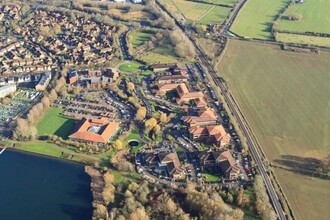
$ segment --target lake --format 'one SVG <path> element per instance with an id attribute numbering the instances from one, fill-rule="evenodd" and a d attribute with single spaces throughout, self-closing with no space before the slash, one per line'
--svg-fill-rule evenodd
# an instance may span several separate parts
<path id="1" fill-rule="evenodd" d="M 54 158 L 40 156 L 32 154 L 15 151 L 6 149 L 0 156 L 0 219 L 10 219 L 14 220 L 18 219 L 31 220 L 45 219 L 50 220 L 73 220 L 77 219 L 82 220 L 86 219 L 90 220 L 92 217 L 92 195 L 90 191 L 90 178 L 84 171 L 84 166 L 79 164 Z"/>

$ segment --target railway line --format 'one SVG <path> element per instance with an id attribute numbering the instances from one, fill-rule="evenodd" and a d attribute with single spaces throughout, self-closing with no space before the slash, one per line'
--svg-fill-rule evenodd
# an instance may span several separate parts
<path id="1" fill-rule="evenodd" d="M 219 77 L 217 73 L 212 66 L 203 51 L 195 41 L 192 36 L 190 32 L 170 13 L 166 9 L 158 0 L 156 0 L 156 5 L 162 10 L 166 12 L 168 16 L 175 20 L 175 26 L 179 27 L 186 36 L 191 42 L 195 48 L 198 58 L 202 66 L 207 69 L 206 73 L 210 75 L 216 86 L 220 88 L 223 97 L 231 113 L 235 118 L 242 132 L 246 139 L 248 148 L 252 157 L 257 165 L 256 168 L 259 174 L 261 175 L 267 190 L 268 195 L 276 213 L 279 220 L 286 220 L 287 218 L 286 213 L 284 212 L 273 185 L 271 181 L 261 155 L 258 150 L 259 145 L 254 139 L 254 135 L 250 132 L 252 131 L 237 104 L 232 96 L 229 92 L 223 79 Z M 222 36 L 227 38 L 232 36 L 227 36 L 229 30 L 231 25 L 246 1 L 242 1 L 234 10 L 233 15 L 226 23 L 221 34 Z"/>
<path id="2" fill-rule="evenodd" d="M 229 92 L 225 83 L 218 75 L 216 71 L 215 71 L 202 51 L 193 39 L 189 38 L 195 47 L 197 52 L 198 57 L 201 63 L 208 71 L 214 82 L 216 86 L 220 88 L 222 96 L 223 96 L 226 103 L 231 113 L 235 118 L 242 132 L 246 139 L 249 151 L 252 157 L 257 165 L 256 168 L 259 174 L 261 175 L 264 182 L 271 202 L 277 215 L 280 220 L 286 220 L 287 218 L 276 193 L 273 185 L 268 174 L 266 167 L 258 150 L 258 143 L 255 142 L 251 133 L 251 129 L 238 106 L 233 97 Z"/>

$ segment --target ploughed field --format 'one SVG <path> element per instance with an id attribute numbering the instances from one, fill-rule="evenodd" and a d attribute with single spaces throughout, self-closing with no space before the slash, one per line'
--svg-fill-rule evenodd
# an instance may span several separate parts
<path id="1" fill-rule="evenodd" d="M 320 55 L 284 51 L 277 46 L 258 43 L 230 40 L 218 68 L 220 74 L 227 80 L 230 90 L 235 98 L 248 121 L 269 160 L 278 165 L 285 166 L 298 172 L 290 172 L 280 169 L 276 169 L 276 173 L 294 211 L 297 219 L 326 219 L 329 213 L 330 181 L 324 181 L 303 173 L 310 170 L 314 163 L 314 159 L 321 159 L 330 150 L 330 53 L 321 51 Z"/>

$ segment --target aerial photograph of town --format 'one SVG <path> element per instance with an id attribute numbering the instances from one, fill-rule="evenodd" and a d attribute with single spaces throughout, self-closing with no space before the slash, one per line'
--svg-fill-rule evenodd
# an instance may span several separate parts
<path id="1" fill-rule="evenodd" d="M 0 0 L 0 220 L 253 220 L 328 220 L 330 215 L 330 0 Z"/>

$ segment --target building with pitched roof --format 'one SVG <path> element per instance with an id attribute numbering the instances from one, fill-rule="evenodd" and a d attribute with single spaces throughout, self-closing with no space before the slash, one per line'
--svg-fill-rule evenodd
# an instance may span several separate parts
<path id="1" fill-rule="evenodd" d="M 205 151 L 199 153 L 198 158 L 199 156 L 199 162 L 201 166 L 205 169 L 211 169 L 214 171 L 219 171 L 223 174 L 228 178 L 231 179 L 235 179 L 239 176 L 240 172 L 241 169 L 239 164 L 235 162 L 235 160 L 229 150 L 222 151 L 224 150 L 221 151 L 209 151 L 205 152 Z"/>
<path id="2" fill-rule="evenodd" d="M 204 126 L 200 127 L 194 126 L 189 128 L 189 131 L 191 139 L 196 140 L 204 140 L 209 143 L 215 143 L 221 145 L 219 146 L 223 146 L 228 145 L 231 139 L 230 135 L 227 133 L 222 125 L 210 125 L 208 126 Z"/>
<path id="3" fill-rule="evenodd" d="M 184 118 L 184 122 L 190 126 L 188 127 L 202 126 L 209 125 L 213 125 L 217 124 L 217 118 L 213 108 L 206 108 L 198 112 L 198 116 L 187 116 Z"/>
<path id="4" fill-rule="evenodd" d="M 111 122 L 104 118 L 96 119 L 91 119 L 83 118 L 80 122 L 79 129 L 78 127 L 77 131 L 70 135 L 69 138 L 70 140 L 92 144 L 102 145 L 106 145 L 109 141 L 116 133 L 119 127 L 119 123 L 115 122 Z"/>
<path id="5" fill-rule="evenodd" d="M 184 169 L 183 168 L 176 152 L 169 153 L 165 152 L 160 152 L 162 153 L 150 154 L 147 155 L 145 160 L 147 165 L 154 166 L 158 172 L 165 172 L 167 176 L 169 176 L 173 178 L 181 178 L 184 173 Z"/>
<path id="6" fill-rule="evenodd" d="M 173 83 L 169 84 L 158 84 L 158 89 L 159 87 L 158 94 L 163 95 L 165 95 L 167 92 L 175 90 L 178 96 L 177 100 L 176 98 L 177 103 L 182 104 L 187 103 L 191 100 L 203 99 L 204 96 L 202 92 L 190 92 L 185 83 Z"/>
<path id="7" fill-rule="evenodd" d="M 161 76 L 156 79 L 159 85 L 165 84 L 176 83 L 180 83 L 187 82 L 188 80 L 188 78 L 186 76 L 182 75 L 171 75 L 167 76 Z"/>

